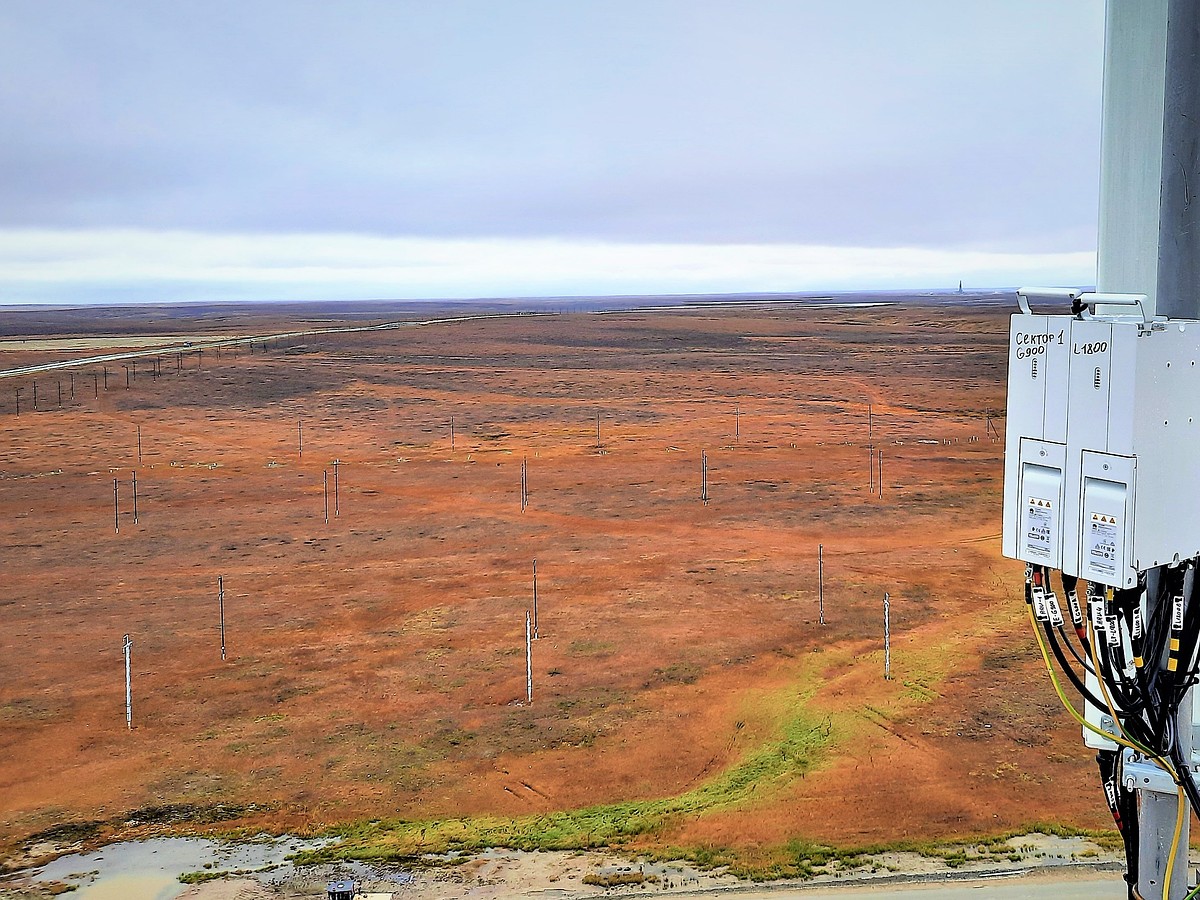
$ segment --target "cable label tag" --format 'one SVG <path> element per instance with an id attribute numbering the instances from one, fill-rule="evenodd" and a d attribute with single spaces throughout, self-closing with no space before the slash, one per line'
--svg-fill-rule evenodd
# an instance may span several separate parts
<path id="1" fill-rule="evenodd" d="M 1143 633 L 1143 624 L 1141 611 L 1140 607 L 1135 607 L 1132 612 L 1132 620 L 1131 633 L 1133 638 L 1140 638 Z"/>
<path id="2" fill-rule="evenodd" d="M 1181 593 L 1173 598 L 1172 615 L 1172 630 L 1179 631 L 1183 629 L 1184 615 L 1184 599 Z"/>
<path id="3" fill-rule="evenodd" d="M 1060 627 L 1064 624 L 1064 620 L 1058 599 L 1054 593 L 1050 592 L 1046 596 L 1045 600 L 1048 614 L 1051 625 L 1055 627 Z"/>
<path id="4" fill-rule="evenodd" d="M 1104 614 L 1104 603 L 1102 599 L 1097 598 L 1089 601 L 1090 615 L 1095 631 L 1104 635 L 1107 631 L 1107 625 Z"/>
<path id="5" fill-rule="evenodd" d="M 1049 617 L 1047 606 L 1045 590 L 1040 585 L 1035 585 L 1032 589 L 1032 597 L 1034 616 L 1039 621 L 1047 621 Z"/>
<path id="6" fill-rule="evenodd" d="M 1077 594 L 1073 591 L 1067 593 L 1067 599 L 1073 624 L 1077 627 L 1083 624 L 1083 616 Z"/>
<path id="7" fill-rule="evenodd" d="M 1107 645 L 1114 647 L 1119 645 L 1121 641 L 1118 620 L 1116 616 L 1110 616 L 1106 618 Z"/>
<path id="8" fill-rule="evenodd" d="M 1104 786 L 1106 798 L 1111 809 L 1117 809 L 1118 802 L 1115 783 L 1107 781 Z"/>

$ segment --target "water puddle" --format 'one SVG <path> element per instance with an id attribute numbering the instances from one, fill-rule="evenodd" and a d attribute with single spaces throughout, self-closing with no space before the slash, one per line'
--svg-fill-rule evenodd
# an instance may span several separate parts
<path id="1" fill-rule="evenodd" d="M 179 881 L 179 875 L 192 872 L 218 873 L 223 872 L 247 874 L 274 880 L 291 876 L 295 870 L 285 857 L 300 850 L 321 846 L 322 841 L 305 841 L 295 838 L 267 839 L 260 842 L 227 843 L 197 838 L 161 838 L 110 844 L 94 852 L 64 856 L 31 873 L 33 881 L 54 881 L 76 886 L 71 896 L 80 900 L 173 900 L 188 887 Z"/>

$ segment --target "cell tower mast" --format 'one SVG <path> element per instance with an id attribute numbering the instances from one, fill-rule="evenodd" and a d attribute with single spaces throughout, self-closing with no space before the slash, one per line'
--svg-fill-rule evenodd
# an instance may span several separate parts
<path id="1" fill-rule="evenodd" d="M 1026 595 L 1038 642 L 1049 666 L 1052 649 L 1062 672 L 1082 697 L 1084 742 L 1096 749 L 1108 802 L 1125 838 L 1130 898 L 1178 900 L 1187 894 L 1189 809 L 1200 810 L 1193 744 L 1193 688 L 1200 646 L 1200 477 L 1195 436 L 1186 426 L 1200 420 L 1200 8 L 1198 0 L 1107 0 L 1098 252 L 1096 291 L 1024 289 L 1017 295 L 1023 313 L 1013 317 L 1009 355 L 1008 410 L 1005 461 L 1004 553 L 1026 563 Z M 1034 314 L 1029 302 L 1070 302 L 1070 314 Z M 1070 663 L 1060 645 L 1078 639 L 1081 667 Z M 1061 583 L 1065 604 L 1061 607 L 1050 576 Z M 1085 604 L 1075 586 L 1085 583 Z"/>

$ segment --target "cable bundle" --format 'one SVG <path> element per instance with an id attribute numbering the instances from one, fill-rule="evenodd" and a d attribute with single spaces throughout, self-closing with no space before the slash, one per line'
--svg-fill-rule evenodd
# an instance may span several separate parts
<path id="1" fill-rule="evenodd" d="M 1068 633 L 1063 609 L 1050 584 L 1050 570 L 1039 566 L 1027 566 L 1025 596 L 1038 640 L 1060 700 L 1084 727 L 1135 752 L 1165 770 L 1179 787 L 1180 799 L 1176 844 L 1182 830 L 1185 797 L 1193 810 L 1200 810 L 1200 793 L 1190 773 L 1190 759 L 1185 756 L 1176 733 L 1177 713 L 1190 687 L 1197 682 L 1197 652 L 1200 647 L 1200 602 L 1191 602 L 1196 581 L 1197 559 L 1143 573 L 1136 588 L 1115 591 L 1101 584 L 1088 584 L 1085 607 L 1078 601 L 1078 579 L 1062 573 L 1061 582 L 1074 639 Z M 1138 847 L 1136 792 L 1124 788 L 1121 751 L 1099 751 L 1097 758 L 1106 799 L 1125 845 L 1131 899 L 1136 895 Z M 1050 662 L 1051 653 L 1070 682 L 1087 702 L 1109 714 L 1114 734 L 1095 727 L 1076 711 L 1064 694 Z M 1200 895 L 1200 886 L 1188 896 Z"/>

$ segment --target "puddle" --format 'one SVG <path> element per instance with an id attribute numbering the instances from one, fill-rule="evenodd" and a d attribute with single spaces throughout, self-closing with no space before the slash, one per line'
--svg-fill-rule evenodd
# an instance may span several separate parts
<path id="1" fill-rule="evenodd" d="M 188 888 L 177 879 L 182 874 L 192 872 L 239 872 L 273 880 L 294 875 L 295 869 L 284 857 L 299 850 L 320 846 L 322 841 L 304 841 L 294 838 L 270 839 L 259 842 L 228 843 L 198 838 L 161 838 L 111 844 L 91 853 L 65 855 L 30 874 L 33 881 L 56 881 L 77 887 L 70 895 L 79 900 L 172 900 Z"/>

